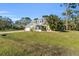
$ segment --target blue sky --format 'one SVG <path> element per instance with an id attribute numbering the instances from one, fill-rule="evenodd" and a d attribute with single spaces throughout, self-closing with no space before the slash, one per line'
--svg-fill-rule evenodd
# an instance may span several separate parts
<path id="1" fill-rule="evenodd" d="M 29 17 L 32 19 L 35 18 L 39 17 L 37 18 L 41 18 L 42 15 L 46 15 L 55 14 L 59 16 L 61 16 L 61 14 L 64 10 L 64 7 L 60 7 L 60 4 L 52 3 L 3 3 L 5 4 L 1 3 L 3 4 L 0 3 L 0 16 L 5 16 L 10 17 L 13 21 L 18 20 L 22 17 L 26 17 L 24 16 Z"/>

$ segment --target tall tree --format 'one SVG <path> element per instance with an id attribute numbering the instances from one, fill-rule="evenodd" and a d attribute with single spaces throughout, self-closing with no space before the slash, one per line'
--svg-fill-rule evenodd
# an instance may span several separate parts
<path id="1" fill-rule="evenodd" d="M 28 17 L 22 17 L 21 19 L 16 21 L 15 23 L 15 27 L 19 29 L 21 29 L 25 28 L 25 26 L 31 22 L 31 19 Z"/>
<path id="2" fill-rule="evenodd" d="M 6 17 L 4 17 L 0 16 L 0 28 L 1 30 L 12 29 L 12 26 L 13 22 L 10 18 Z"/>
<path id="3" fill-rule="evenodd" d="M 48 15 L 50 16 L 47 15 L 42 16 L 46 19 L 47 23 L 49 26 L 51 30 L 59 30 L 60 25 L 62 25 L 62 24 L 59 17 L 55 15 Z M 59 27 L 58 28 L 58 26 L 59 26 Z"/>
<path id="4" fill-rule="evenodd" d="M 34 18 L 34 22 L 37 23 L 38 18 Z"/>
<path id="5" fill-rule="evenodd" d="M 66 24 L 66 30 L 68 30 L 68 21 L 73 13 L 73 9 L 74 9 L 79 5 L 75 3 L 65 3 L 61 5 L 64 6 L 65 6 L 65 12 L 62 14 L 66 16 L 66 21 L 65 26 Z"/>

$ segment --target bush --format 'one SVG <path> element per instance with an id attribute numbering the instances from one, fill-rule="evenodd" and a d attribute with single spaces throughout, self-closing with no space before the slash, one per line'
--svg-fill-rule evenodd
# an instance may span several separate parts
<path id="1" fill-rule="evenodd" d="M 44 26 L 42 26 L 41 29 L 42 31 L 46 31 L 46 27 Z"/>
<path id="2" fill-rule="evenodd" d="M 31 28 L 31 31 L 34 32 L 34 30 L 35 29 Z"/>

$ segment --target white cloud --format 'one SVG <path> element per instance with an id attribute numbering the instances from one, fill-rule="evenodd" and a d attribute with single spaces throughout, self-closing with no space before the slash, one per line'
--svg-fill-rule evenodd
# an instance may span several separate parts
<path id="1" fill-rule="evenodd" d="M 9 13 L 8 11 L 0 11 L 0 14 Z"/>

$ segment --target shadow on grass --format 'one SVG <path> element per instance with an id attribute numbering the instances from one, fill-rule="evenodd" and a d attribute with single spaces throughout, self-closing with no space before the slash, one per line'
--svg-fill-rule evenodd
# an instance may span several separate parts
<path id="1" fill-rule="evenodd" d="M 1 34 L 1 36 L 7 36 L 9 34 Z"/>
<path id="2" fill-rule="evenodd" d="M 61 32 L 70 32 L 68 31 L 58 31 Z"/>
<path id="3" fill-rule="evenodd" d="M 60 46 L 58 46 L 54 45 L 56 46 L 42 44 L 34 44 L 30 46 L 31 47 L 27 49 L 27 54 L 31 55 L 32 56 L 59 56 L 66 55 L 67 48 Z"/>

